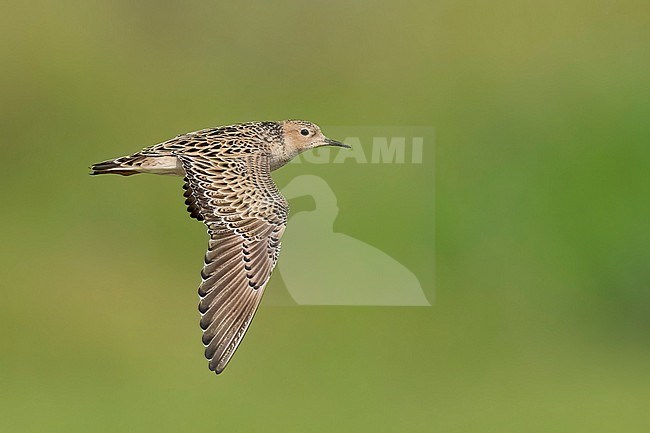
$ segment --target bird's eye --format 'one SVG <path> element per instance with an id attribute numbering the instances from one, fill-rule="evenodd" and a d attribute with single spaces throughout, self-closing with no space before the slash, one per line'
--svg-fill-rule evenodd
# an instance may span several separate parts
<path id="1" fill-rule="evenodd" d="M 308 136 L 309 134 L 309 130 L 304 128 L 302 130 L 301 128 L 300 134 L 304 136 Z"/>

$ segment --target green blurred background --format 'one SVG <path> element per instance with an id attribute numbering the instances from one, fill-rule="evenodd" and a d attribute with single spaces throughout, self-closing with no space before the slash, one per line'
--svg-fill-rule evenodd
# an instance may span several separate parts
<path id="1" fill-rule="evenodd" d="M 3 2 L 0 17 L 0 118 L 3 197 L 0 260 L 0 432 L 224 431 L 229 432 L 641 432 L 650 426 L 650 231 L 648 227 L 650 107 L 650 9 L 646 1 L 243 2 L 65 1 Z M 426 143 L 422 165 L 295 164 L 273 175 L 280 187 L 299 174 L 314 173 L 328 180 L 341 208 L 335 229 L 387 251 L 417 275 L 434 306 L 428 308 L 326 307 L 262 307 L 232 363 L 219 378 L 209 373 L 202 355 L 196 293 L 206 238 L 203 225 L 189 219 L 182 202 L 180 179 L 150 176 L 90 178 L 88 164 L 128 153 L 187 131 L 242 121 L 301 117 L 329 125 L 431 125 L 437 139 Z M 267 294 L 286 290 L 276 274 Z"/>

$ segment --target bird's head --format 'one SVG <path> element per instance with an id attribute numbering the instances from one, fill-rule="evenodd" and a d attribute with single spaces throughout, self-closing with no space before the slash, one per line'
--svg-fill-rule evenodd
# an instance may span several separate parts
<path id="1" fill-rule="evenodd" d="M 350 148 L 349 145 L 325 137 L 318 126 L 310 122 L 301 120 L 287 120 L 282 122 L 284 145 L 287 151 L 292 157 L 299 154 L 304 151 L 315 148 L 325 146 L 333 146 L 337 147 Z"/>

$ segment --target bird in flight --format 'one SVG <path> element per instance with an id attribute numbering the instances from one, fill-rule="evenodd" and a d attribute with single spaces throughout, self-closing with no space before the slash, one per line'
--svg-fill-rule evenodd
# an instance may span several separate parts
<path id="1" fill-rule="evenodd" d="M 117 174 L 125 176 L 141 173 L 184 176 L 185 203 L 191 217 L 204 222 L 210 237 L 202 271 L 202 282 L 199 288 L 202 337 L 210 369 L 218 374 L 224 370 L 244 336 L 257 309 L 280 252 L 280 241 L 286 227 L 288 204 L 273 181 L 270 173 L 286 164 L 301 152 L 323 146 L 351 147 L 345 144 L 325 137 L 317 125 L 303 120 L 252 122 L 207 129 L 183 134 L 130 155 L 97 163 L 91 166 L 92 174 Z"/>

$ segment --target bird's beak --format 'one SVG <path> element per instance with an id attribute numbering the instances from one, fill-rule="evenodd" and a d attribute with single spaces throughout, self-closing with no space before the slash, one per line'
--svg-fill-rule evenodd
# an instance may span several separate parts
<path id="1" fill-rule="evenodd" d="M 325 145 L 330 146 L 341 147 L 349 149 L 351 148 L 351 146 L 341 142 L 327 138 L 325 138 L 324 143 L 325 141 Z"/>

